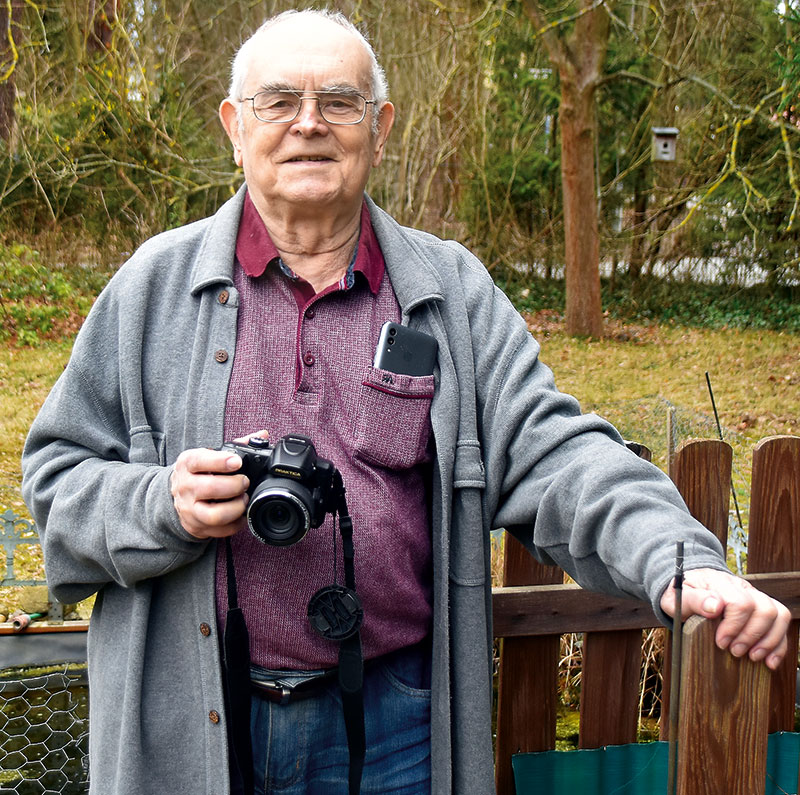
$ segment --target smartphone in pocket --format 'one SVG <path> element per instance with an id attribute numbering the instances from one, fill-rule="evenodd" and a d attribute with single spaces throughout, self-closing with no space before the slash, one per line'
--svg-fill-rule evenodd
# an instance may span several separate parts
<path id="1" fill-rule="evenodd" d="M 374 367 L 398 374 L 417 376 L 432 375 L 437 357 L 438 347 L 437 340 L 428 334 L 388 320 L 382 327 L 373 363 Z"/>

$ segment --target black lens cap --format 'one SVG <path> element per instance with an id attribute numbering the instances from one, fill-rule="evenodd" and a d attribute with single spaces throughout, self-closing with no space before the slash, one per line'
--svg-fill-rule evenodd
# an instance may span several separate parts
<path id="1" fill-rule="evenodd" d="M 340 585 L 331 585 L 318 590 L 309 601 L 307 612 L 310 623 L 317 633 L 326 639 L 336 641 L 344 640 L 357 633 L 363 623 L 363 607 L 355 591 Z"/>

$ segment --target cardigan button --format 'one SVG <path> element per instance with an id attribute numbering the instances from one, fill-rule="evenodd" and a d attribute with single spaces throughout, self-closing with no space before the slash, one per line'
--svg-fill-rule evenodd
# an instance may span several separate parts
<path id="1" fill-rule="evenodd" d="M 224 305 L 228 302 L 230 295 L 229 291 L 223 290 L 218 294 L 218 299 L 219 303 Z"/>
<path id="2" fill-rule="evenodd" d="M 209 637 L 211 634 L 211 626 L 207 623 L 204 622 L 200 624 L 200 632 L 203 637 Z"/>
<path id="3" fill-rule="evenodd" d="M 220 349 L 215 352 L 214 356 L 215 360 L 219 363 L 224 363 L 228 360 L 229 356 L 228 352 L 224 349 Z"/>
<path id="4" fill-rule="evenodd" d="M 215 710 L 211 710 L 209 713 L 209 720 L 214 724 L 218 724 L 220 721 L 220 714 Z"/>
<path id="5" fill-rule="evenodd" d="M 309 367 L 314 366 L 316 360 L 314 354 L 310 353 L 306 353 L 303 358 L 304 363 Z"/>

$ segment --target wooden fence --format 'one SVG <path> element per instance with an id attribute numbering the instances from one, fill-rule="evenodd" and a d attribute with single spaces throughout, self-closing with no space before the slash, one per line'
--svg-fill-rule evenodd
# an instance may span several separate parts
<path id="1" fill-rule="evenodd" d="M 770 675 L 765 666 L 714 651 L 712 622 L 693 620 L 686 625 L 678 744 L 680 751 L 677 788 L 680 795 L 698 795 L 713 792 L 753 795 L 764 792 L 767 732 L 793 731 L 794 721 L 800 609 L 800 437 L 780 436 L 761 440 L 753 451 L 746 578 L 788 606 L 793 616 L 787 656 L 780 670 Z M 563 633 L 583 633 L 579 747 L 592 748 L 636 742 L 643 629 L 660 626 L 648 604 L 600 595 L 563 582 L 563 571 L 537 563 L 514 539 L 506 536 L 503 587 L 493 589 L 494 635 L 502 639 L 498 691 L 496 774 L 498 795 L 512 795 L 515 791 L 511 763 L 511 754 L 555 749 L 559 644 Z M 727 544 L 732 452 L 724 441 L 690 441 L 678 450 L 669 471 L 693 515 Z M 669 676 L 664 682 L 661 736 L 668 736 Z M 769 700 L 758 694 L 769 692 Z"/>

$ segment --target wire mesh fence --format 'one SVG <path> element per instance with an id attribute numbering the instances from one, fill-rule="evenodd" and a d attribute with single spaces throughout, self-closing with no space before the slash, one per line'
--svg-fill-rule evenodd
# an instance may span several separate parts
<path id="1" fill-rule="evenodd" d="M 85 660 L 85 655 L 57 656 L 67 647 L 60 641 L 72 633 L 38 634 L 32 628 L 16 634 L 0 634 L 0 657 L 3 661 L 0 670 L 0 795 L 77 795 L 88 791 L 88 684 L 86 662 L 43 665 L 42 660 L 72 659 Z M 5 554 L 5 570 L 0 581 L 3 598 L 42 590 L 39 541 L 34 524 L 8 509 L 0 515 L 0 546 Z M 62 616 L 62 610 L 52 601 L 45 609 L 50 618 Z M 43 614 L 24 615 L 28 620 Z M 19 623 L 21 628 L 27 626 L 28 621 Z"/>
<path id="2" fill-rule="evenodd" d="M 652 462 L 668 472 L 670 450 L 691 439 L 718 439 L 719 433 L 713 413 L 704 413 L 676 405 L 661 395 L 649 395 L 640 399 L 606 403 L 599 407 L 583 406 L 588 410 L 594 410 L 615 425 L 625 438 L 646 445 L 652 452 Z M 731 446 L 733 453 L 732 478 L 732 498 L 729 515 L 728 555 L 730 567 L 738 574 L 744 573 L 747 551 L 747 532 L 749 513 L 752 451 L 755 444 L 753 438 L 727 426 L 723 431 L 724 440 Z"/>
<path id="3" fill-rule="evenodd" d="M 88 685 L 85 665 L 67 665 L 60 669 L 6 669 L 0 673 L 0 795 L 77 795 L 88 792 Z"/>

